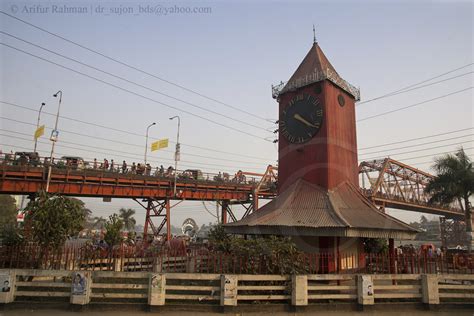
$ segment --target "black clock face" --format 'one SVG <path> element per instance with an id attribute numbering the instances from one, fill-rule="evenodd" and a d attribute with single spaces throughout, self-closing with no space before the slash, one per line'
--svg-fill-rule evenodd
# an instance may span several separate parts
<path id="1" fill-rule="evenodd" d="M 280 134 L 287 138 L 288 141 L 292 143 L 299 144 L 309 141 L 313 137 L 314 137 L 319 130 L 321 126 L 323 118 L 323 107 L 320 101 L 312 95 L 301 94 L 294 97 L 284 111 L 283 110 L 282 116 L 279 122 Z"/>

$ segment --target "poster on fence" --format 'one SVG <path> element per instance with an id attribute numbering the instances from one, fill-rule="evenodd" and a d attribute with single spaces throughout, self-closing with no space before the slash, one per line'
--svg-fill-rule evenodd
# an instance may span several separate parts
<path id="1" fill-rule="evenodd" d="M 10 292 L 10 283 L 11 285 L 10 275 L 8 274 L 0 274 L 0 284 L 2 288 L 1 292 Z"/>
<path id="2" fill-rule="evenodd" d="M 74 273 L 73 277 L 72 286 L 72 294 L 75 295 L 85 295 L 86 293 L 86 285 L 87 280 L 84 275 L 83 273 Z"/>

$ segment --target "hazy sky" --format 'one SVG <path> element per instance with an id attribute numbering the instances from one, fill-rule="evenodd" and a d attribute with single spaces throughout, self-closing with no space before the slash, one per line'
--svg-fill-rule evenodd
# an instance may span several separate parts
<path id="1" fill-rule="evenodd" d="M 357 109 L 357 120 L 436 98 L 441 98 L 386 115 L 360 121 L 358 127 L 359 160 L 378 158 L 388 156 L 427 171 L 436 154 L 453 151 L 461 145 L 473 156 L 473 129 L 391 146 L 364 148 L 473 127 L 473 31 L 473 1 L 467 1 L 254 1 L 157 2 L 153 1 L 110 2 L 66 1 L 2 1 L 2 11 L 159 77 L 242 110 L 238 111 L 123 66 L 4 15 L 0 14 L 1 28 L 4 32 L 141 85 L 134 85 L 63 58 L 1 33 L 2 42 L 122 88 L 127 92 L 1 45 L 1 101 L 37 109 L 42 102 L 46 102 L 45 112 L 56 113 L 58 100 L 51 96 L 59 89 L 64 92 L 61 115 L 126 131 L 130 134 L 63 119 L 59 121 L 60 138 L 56 151 L 61 155 L 78 155 L 87 158 L 139 161 L 143 159 L 146 126 L 152 122 L 158 123 L 150 129 L 150 138 L 176 138 L 176 121 L 168 121 L 169 116 L 181 115 L 182 168 L 192 167 L 212 172 L 245 170 L 262 173 L 267 165 L 277 163 L 277 146 L 267 140 L 274 139 L 272 120 L 277 119 L 277 103 L 271 98 L 271 84 L 288 80 L 312 45 L 312 25 L 315 24 L 318 42 L 340 75 L 361 90 L 362 102 L 457 69 L 426 84 L 448 80 L 419 89 L 359 105 Z M 32 135 L 37 113 L 1 103 L 0 148 L 4 151 L 33 149 Z M 186 202 L 172 211 L 172 224 L 179 226 L 186 217 L 193 217 L 200 225 L 213 220 L 199 203 Z M 123 206 L 136 208 L 138 222 L 143 223 L 144 213 L 133 201 L 121 200 L 105 203 L 98 199 L 86 199 L 87 204 L 97 216 L 107 216 Z M 172 144 L 167 150 L 148 153 L 152 165 L 171 165 L 173 156 Z M 396 216 L 406 221 L 418 218 L 416 213 L 393 211 Z M 38 147 L 41 155 L 49 153 L 50 143 L 45 136 Z M 41 121 L 50 127 L 54 126 L 54 116 L 45 114 Z M 202 13 L 172 13 L 176 11 L 196 10 Z M 221 116 L 194 107 L 190 104 L 216 112 Z M 163 93 L 182 100 L 186 103 L 167 97 Z M 214 121 L 232 128 L 223 127 L 209 121 Z"/>

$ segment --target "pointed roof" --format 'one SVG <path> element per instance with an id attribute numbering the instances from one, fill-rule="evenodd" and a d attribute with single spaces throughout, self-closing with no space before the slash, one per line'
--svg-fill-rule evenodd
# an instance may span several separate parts
<path id="1" fill-rule="evenodd" d="M 272 201 L 242 220 L 224 225 L 229 233 L 244 234 L 304 235 L 313 236 L 330 236 L 353 237 L 413 239 L 417 231 L 406 224 L 376 209 L 362 194 L 355 186 L 348 182 L 343 183 L 333 190 L 328 191 L 323 188 L 300 179 Z"/>
<path id="2" fill-rule="evenodd" d="M 304 86 L 327 79 L 341 88 L 354 97 L 357 102 L 360 98 L 360 91 L 341 78 L 324 53 L 317 42 L 315 41 L 307 54 L 297 69 L 286 84 L 282 84 L 275 87 L 273 89 L 282 90 L 276 92 L 276 95 L 280 95 L 288 91 L 291 91 Z"/>
<path id="3" fill-rule="evenodd" d="M 316 72 L 325 72 L 329 69 L 333 73 L 339 76 L 335 69 L 329 61 L 320 47 L 317 42 L 314 42 L 311 48 L 297 69 L 291 77 L 288 82 L 288 83 L 296 81 L 297 79 L 304 78 L 311 75 Z"/>

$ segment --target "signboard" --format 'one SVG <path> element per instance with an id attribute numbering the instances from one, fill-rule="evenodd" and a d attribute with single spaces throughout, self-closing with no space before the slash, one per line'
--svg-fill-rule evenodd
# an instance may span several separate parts
<path id="1" fill-rule="evenodd" d="M 156 141 L 151 144 L 151 151 L 155 151 L 163 148 L 167 148 L 168 146 L 169 140 L 167 139 L 163 139 Z"/>

